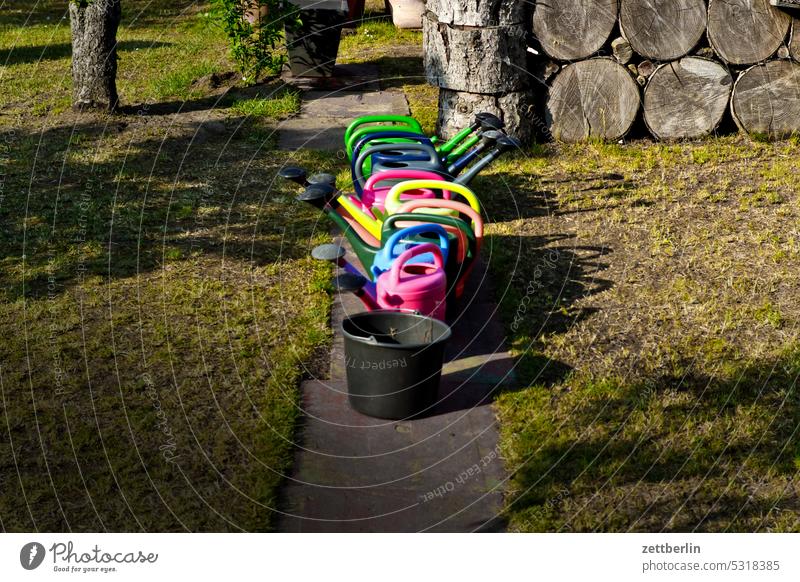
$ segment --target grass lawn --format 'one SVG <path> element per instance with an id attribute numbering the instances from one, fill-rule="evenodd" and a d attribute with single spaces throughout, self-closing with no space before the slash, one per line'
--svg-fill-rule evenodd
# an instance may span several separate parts
<path id="1" fill-rule="evenodd" d="M 795 531 L 800 529 L 797 472 L 800 467 L 800 405 L 796 385 L 800 369 L 799 321 L 800 251 L 798 232 L 800 179 L 795 170 L 800 149 L 796 142 L 760 143 L 739 135 L 686 144 L 664 145 L 644 141 L 623 145 L 548 146 L 512 163 L 502 164 L 475 185 L 478 192 L 506 192 L 491 199 L 493 267 L 502 295 L 502 305 L 526 387 L 497 398 L 503 450 L 513 476 L 508 508 L 512 529 L 526 531 Z"/>
<path id="2" fill-rule="evenodd" d="M 280 475 L 289 466 L 299 378 L 326 365 L 328 270 L 307 260 L 308 249 L 328 237 L 315 212 L 291 203 L 293 188 L 271 181 L 287 155 L 274 150 L 276 121 L 296 111 L 299 97 L 275 83 L 235 90 L 224 40 L 205 16 L 204 6 L 182 0 L 157 9 L 142 1 L 126 1 L 119 79 L 126 116 L 77 116 L 69 111 L 69 32 L 61 2 L 12 3 L 0 20 L 0 126 L 0 388 L 4 439 L 0 439 L 0 526 L 6 530 L 269 530 Z M 796 389 L 800 366 L 798 287 L 800 283 L 798 140 L 771 143 L 729 134 L 720 138 L 670 145 L 637 139 L 623 145 L 537 146 L 499 163 L 473 183 L 492 222 L 485 251 L 519 368 L 520 388 L 497 395 L 501 445 L 509 474 L 507 513 L 513 531 L 799 531 L 800 405 Z M 403 89 L 416 116 L 432 131 L 436 114 L 436 91 L 424 84 L 418 32 L 396 33 L 372 11 L 363 25 L 342 40 L 340 62 L 378 62 L 385 86 Z M 297 157 L 307 166 L 345 174 L 339 158 L 306 152 Z"/>
<path id="3" fill-rule="evenodd" d="M 236 80 L 223 35 L 205 16 L 206 5 L 189 2 L 124 1 L 118 87 L 126 111 L 121 115 L 78 115 L 71 112 L 69 27 L 65 2 L 5 2 L 0 13 L 0 289 L 0 528 L 7 531 L 211 531 L 268 530 L 274 523 L 277 487 L 290 464 L 300 377 L 327 364 L 329 269 L 308 259 L 308 248 L 327 239 L 327 224 L 320 224 L 316 213 L 292 202 L 294 189 L 272 180 L 287 154 L 275 150 L 277 121 L 298 110 L 298 96 L 274 83 L 225 92 Z M 309 166 L 339 169 L 336 158 L 308 153 L 300 156 Z"/>

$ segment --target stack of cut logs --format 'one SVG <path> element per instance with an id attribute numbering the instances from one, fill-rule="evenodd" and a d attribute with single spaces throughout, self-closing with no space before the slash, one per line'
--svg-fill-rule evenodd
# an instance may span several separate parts
<path id="1" fill-rule="evenodd" d="M 475 112 L 490 112 L 504 120 L 507 133 L 527 142 L 532 133 L 530 115 L 534 107 L 531 79 L 526 67 L 527 55 L 527 34 L 530 27 L 529 3 L 515 0 L 428 0 L 423 21 L 426 77 L 431 84 L 440 88 L 437 133 L 447 138 L 472 122 Z"/>
<path id="2" fill-rule="evenodd" d="M 800 20 L 762 0 L 536 0 L 532 17 L 533 33 L 545 58 L 536 75 L 547 87 L 544 120 L 553 138 L 565 141 L 579 141 L 591 138 L 614 140 L 624 137 L 637 119 L 641 108 L 647 129 L 657 138 L 667 140 L 703 137 L 716 131 L 728 110 L 741 131 L 779 138 L 800 130 L 800 63 Z M 460 54 L 451 57 L 463 64 L 465 58 Z M 469 73 L 468 69 L 453 72 Z"/>

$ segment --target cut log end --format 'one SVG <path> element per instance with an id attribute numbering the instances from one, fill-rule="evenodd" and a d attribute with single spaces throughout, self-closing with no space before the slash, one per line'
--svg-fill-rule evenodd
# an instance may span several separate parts
<path id="1" fill-rule="evenodd" d="M 550 134 L 557 140 L 568 142 L 578 142 L 593 138 L 605 140 L 616 140 L 625 136 L 633 125 L 640 107 L 640 91 L 636 82 L 627 69 L 610 58 L 596 58 L 568 65 L 559 73 L 549 90 L 545 118 Z"/>
<path id="2" fill-rule="evenodd" d="M 731 111 L 734 119 L 740 129 L 746 133 L 764 135 L 774 139 L 784 138 L 800 130 L 800 64 L 785 60 L 776 60 L 752 67 L 741 74 L 734 87 L 731 102 Z"/>
<path id="3" fill-rule="evenodd" d="M 771 5 L 769 0 L 710 0 L 708 15 L 708 38 L 715 51 L 725 62 L 735 65 L 749 65 L 771 58 L 785 41 L 791 22 L 791 17 L 781 10 Z"/>
<path id="4" fill-rule="evenodd" d="M 602 48 L 609 38 L 616 24 L 618 12 L 617 0 L 594 0 L 590 3 L 583 0 L 559 0 L 555 2 L 548 0 L 536 0 L 533 18 L 533 30 L 545 53 L 553 59 L 570 61 L 589 57 Z"/>
<path id="5" fill-rule="evenodd" d="M 625 38 L 619 37 L 612 41 L 611 46 L 613 54 L 617 61 L 624 65 L 628 64 L 633 57 L 633 51 L 629 42 Z"/>
<path id="6" fill-rule="evenodd" d="M 732 78 L 725 68 L 716 62 L 698 57 L 687 57 L 678 61 L 660 66 L 651 77 L 644 94 L 644 121 L 654 137 L 664 140 L 695 139 L 711 134 L 719 125 L 727 107 L 732 85 Z"/>
<path id="7" fill-rule="evenodd" d="M 647 58 L 661 61 L 677 59 L 689 53 L 699 42 L 706 30 L 707 20 L 707 11 L 706 0 L 621 0 L 620 9 L 620 28 L 635 52 Z"/>

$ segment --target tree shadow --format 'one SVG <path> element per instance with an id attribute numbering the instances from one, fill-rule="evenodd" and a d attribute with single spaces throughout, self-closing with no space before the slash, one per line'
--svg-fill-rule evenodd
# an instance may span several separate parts
<path id="1" fill-rule="evenodd" d="M 45 24 L 52 25 L 58 23 L 63 19 L 68 22 L 68 14 L 67 3 L 59 0 L 39 0 L 35 2 L 30 2 L 22 0 L 7 0 L 0 12 L 0 26 L 19 27 Z M 173 0 L 168 3 L 159 3 L 155 9 L 152 0 L 124 0 L 121 28 L 133 29 L 141 27 L 151 26 L 155 22 L 163 23 L 165 18 L 177 18 L 193 10 L 199 10 L 197 2 L 190 0 Z"/>
<path id="2" fill-rule="evenodd" d="M 46 45 L 17 46 L 6 49 L 0 49 L 0 63 L 6 66 L 10 66 L 22 64 L 35 63 L 43 61 L 58 60 L 70 57 L 72 53 L 71 43 L 54 43 Z M 171 46 L 170 42 L 129 40 L 117 42 L 117 48 L 120 53 Z"/>
<path id="3" fill-rule="evenodd" d="M 49 284 L 62 292 L 87 277 L 124 278 L 147 272 L 195 255 L 212 255 L 258 267 L 285 260 L 305 259 L 310 238 L 320 229 L 318 213 L 293 201 L 295 188 L 274 177 L 284 155 L 273 155 L 274 130 L 255 119 L 240 117 L 180 120 L 154 126 L 139 116 L 99 116 L 72 126 L 50 127 L 41 132 L 17 132 L 12 136 L 0 136 L 9 153 L 5 176 L 7 193 L 0 216 L 4 224 L 0 237 L 0 278 L 8 300 L 46 296 Z M 24 286 L 20 270 L 24 256 L 25 271 Z"/>
<path id="4" fill-rule="evenodd" d="M 603 174 L 579 180 L 572 177 L 558 177 L 545 180 L 519 172 L 515 173 L 501 172 L 502 173 L 481 175 L 471 185 L 477 191 L 493 192 L 495 195 L 482 198 L 483 205 L 492 222 L 503 222 L 548 216 L 552 217 L 570 214 L 596 211 L 598 208 L 593 200 L 601 190 L 607 198 L 622 198 L 626 193 L 635 189 L 635 184 L 620 174 Z M 580 203 L 580 208 L 566 208 L 558 202 L 557 188 L 569 185 L 571 192 L 571 201 Z M 554 155 L 548 148 L 529 155 L 544 158 Z M 603 203 L 603 209 L 611 209 L 621 205 Z M 641 202 L 637 205 L 649 204 L 649 202 Z"/>
<path id="5" fill-rule="evenodd" d="M 796 474 L 797 426 L 800 421 L 800 402 L 793 393 L 800 369 L 800 355 L 795 351 L 775 358 L 747 363 L 720 377 L 693 370 L 680 378 L 664 375 L 633 382 L 616 381 L 583 390 L 581 398 L 560 395 L 554 404 L 556 417 L 568 413 L 561 430 L 572 437 L 530 440 L 531 456 L 520 465 L 515 475 L 520 493 L 513 502 L 513 511 L 524 513 L 550 509 L 556 493 L 566 487 L 581 498 L 562 507 L 548 529 L 576 530 L 693 531 L 756 531 L 772 527 L 779 511 L 798 507 L 797 491 L 768 488 L 767 481 L 791 482 Z M 675 406 L 676 394 L 684 395 Z M 527 442 L 532 435 L 520 435 Z M 625 491 L 624 498 L 613 492 Z"/>
<path id="6" fill-rule="evenodd" d="M 571 371 L 570 366 L 549 358 L 542 350 L 539 342 L 540 338 L 564 333 L 573 326 L 595 314 L 598 309 L 586 304 L 585 299 L 614 287 L 612 281 L 602 277 L 602 273 L 609 265 L 602 259 L 612 252 L 610 248 L 569 244 L 575 241 L 574 235 L 557 234 L 544 236 L 523 234 L 517 235 L 491 235 L 486 249 L 502 317 L 509 331 L 518 360 L 516 367 L 519 389 L 535 384 L 552 386 L 563 381 Z"/>
<path id="7" fill-rule="evenodd" d="M 411 85 L 425 85 L 427 82 L 425 75 L 421 72 L 423 68 L 422 56 L 384 56 L 370 62 L 377 65 L 381 73 L 380 82 L 382 89 L 399 88 Z"/>

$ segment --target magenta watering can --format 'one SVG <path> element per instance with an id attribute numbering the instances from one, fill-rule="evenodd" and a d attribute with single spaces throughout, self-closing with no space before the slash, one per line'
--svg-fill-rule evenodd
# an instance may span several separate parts
<path id="1" fill-rule="evenodd" d="M 398 181 L 413 180 L 422 180 L 445 181 L 440 175 L 429 171 L 402 169 L 398 170 L 390 170 L 374 174 L 366 181 L 360 201 L 369 208 L 373 208 L 382 213 L 385 211 L 384 203 L 387 195 L 392 188 Z M 435 191 L 427 188 L 406 191 L 401 194 L 400 200 L 404 202 L 415 199 L 432 199 L 437 197 Z M 444 199 L 450 199 L 451 195 L 449 191 L 442 192 Z"/>
<path id="2" fill-rule="evenodd" d="M 411 310 L 444 321 L 446 313 L 446 303 L 447 283 L 442 252 L 438 246 L 428 243 L 415 246 L 404 252 L 393 262 L 392 268 L 379 276 L 377 282 L 377 301 L 381 308 Z M 411 263 L 412 258 L 429 253 L 433 256 L 434 263 Z"/>

